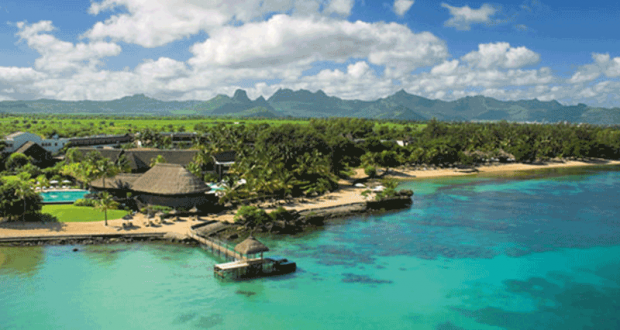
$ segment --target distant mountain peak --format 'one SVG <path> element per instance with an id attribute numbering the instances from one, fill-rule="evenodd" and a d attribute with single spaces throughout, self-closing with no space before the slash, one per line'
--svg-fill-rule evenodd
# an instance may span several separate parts
<path id="1" fill-rule="evenodd" d="M 404 95 L 411 95 L 404 90 L 405 89 L 400 89 L 399 91 L 394 94 L 395 95 L 399 96 Z"/>
<path id="2" fill-rule="evenodd" d="M 237 89 L 234 94 L 232 99 L 236 101 L 246 103 L 251 102 L 248 96 L 247 95 L 246 91 L 241 89 Z"/>
<path id="3" fill-rule="evenodd" d="M 142 94 L 135 94 L 131 96 L 126 96 L 120 99 L 124 99 L 141 100 L 152 100 L 152 98 L 151 98 L 146 95 L 141 93 Z"/>

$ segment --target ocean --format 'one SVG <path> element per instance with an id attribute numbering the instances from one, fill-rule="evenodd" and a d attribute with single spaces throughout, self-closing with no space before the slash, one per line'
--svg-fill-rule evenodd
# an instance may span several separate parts
<path id="1" fill-rule="evenodd" d="M 410 209 L 383 214 L 334 220 L 317 230 L 294 236 L 258 237 L 276 254 L 297 261 L 298 271 L 288 275 L 237 282 L 221 281 L 213 276 L 213 265 L 222 261 L 200 248 L 161 243 L 78 246 L 79 252 L 72 252 L 74 246 L 0 247 L 0 329 L 418 329 L 620 329 L 620 171 L 615 168 L 581 168 L 404 182 L 400 187 L 414 189 L 414 203 Z"/>

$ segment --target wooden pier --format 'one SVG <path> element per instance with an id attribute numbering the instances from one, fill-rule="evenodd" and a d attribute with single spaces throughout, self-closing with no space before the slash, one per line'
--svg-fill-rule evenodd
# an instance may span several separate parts
<path id="1" fill-rule="evenodd" d="M 227 260 L 235 261 L 244 259 L 243 255 L 234 251 L 234 248 L 229 247 L 228 245 L 223 242 L 207 238 L 202 237 L 197 235 L 192 231 L 187 235 L 201 244 L 207 249 L 211 251 L 215 256 L 223 257 Z"/>
<path id="2" fill-rule="evenodd" d="M 269 249 L 250 235 L 246 240 L 234 247 L 230 246 L 225 242 L 211 238 L 199 236 L 193 230 L 189 230 L 188 236 L 197 241 L 207 250 L 218 256 L 230 261 L 228 262 L 214 265 L 214 275 L 223 278 L 229 278 L 233 279 L 257 277 L 288 273 L 294 271 L 296 267 L 295 263 L 284 259 L 263 258 L 263 252 L 269 251 Z"/>

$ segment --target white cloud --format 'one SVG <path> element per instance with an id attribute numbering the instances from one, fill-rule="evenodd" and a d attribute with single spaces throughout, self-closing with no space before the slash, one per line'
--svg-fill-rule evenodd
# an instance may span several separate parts
<path id="1" fill-rule="evenodd" d="M 393 11 L 399 16 L 403 16 L 411 7 L 414 3 L 414 0 L 395 0 L 393 6 Z"/>
<path id="2" fill-rule="evenodd" d="M 121 50 L 120 46 L 112 43 L 103 42 L 83 43 L 74 44 L 69 42 L 61 41 L 48 33 L 55 29 L 51 21 L 40 21 L 40 22 L 28 25 L 24 22 L 17 23 L 18 30 L 17 34 L 21 40 L 25 40 L 29 47 L 35 50 L 42 56 L 35 60 L 35 69 L 50 72 L 59 72 L 67 70 L 76 70 L 86 66 L 95 67 L 100 64 L 102 58 L 120 54 Z"/>
<path id="3" fill-rule="evenodd" d="M 328 3 L 326 7 L 323 11 L 323 13 L 328 14 L 335 14 L 345 16 L 349 16 L 354 5 L 354 0 L 333 0 Z"/>
<path id="4" fill-rule="evenodd" d="M 463 61 L 467 62 L 471 65 L 476 67 L 485 69 L 494 68 L 520 68 L 528 65 L 532 65 L 538 63 L 540 59 L 540 55 L 524 47 L 510 47 L 510 44 L 505 42 L 499 42 L 497 43 L 479 44 L 478 51 L 473 51 L 462 57 Z"/>
<path id="5" fill-rule="evenodd" d="M 380 23 L 351 22 L 321 17 L 297 17 L 285 15 L 277 15 L 264 22 L 248 23 L 239 27 L 224 27 L 213 32 L 205 42 L 194 45 L 191 50 L 194 55 L 188 62 L 195 67 L 219 66 L 233 68 L 261 68 L 270 67 L 274 68 L 291 66 L 305 69 L 312 63 L 318 61 L 328 61 L 343 62 L 350 58 L 367 58 L 370 63 L 390 67 L 402 74 L 406 74 L 415 68 L 434 64 L 447 57 L 448 53 L 444 42 L 428 32 L 414 33 L 404 25 L 393 23 Z"/>
<path id="6" fill-rule="evenodd" d="M 43 79 L 45 76 L 45 74 L 36 71 L 32 68 L 14 67 L 0 67 L 0 83 L 9 83 L 30 82 L 39 79 Z"/>
<path id="7" fill-rule="evenodd" d="M 443 24 L 448 27 L 453 27 L 459 30 L 470 30 L 472 24 L 491 23 L 491 18 L 498 10 L 488 4 L 484 4 L 478 9 L 473 9 L 469 6 L 457 7 L 442 3 L 441 6 L 449 10 L 452 17 Z"/>
<path id="8" fill-rule="evenodd" d="M 592 56 L 594 63 L 581 66 L 572 76 L 569 81 L 572 83 L 582 83 L 592 81 L 603 75 L 610 78 L 620 77 L 620 57 L 611 58 L 609 54 L 605 54 L 593 53 Z"/>
<path id="9" fill-rule="evenodd" d="M 450 59 L 446 43 L 429 32 L 414 33 L 405 25 L 393 23 L 350 22 L 341 18 L 350 13 L 354 1 L 330 2 L 322 0 L 304 1 L 313 11 L 302 13 L 302 2 L 294 1 L 249 1 L 246 5 L 259 4 L 259 12 L 267 12 L 265 7 L 287 9 L 288 14 L 276 14 L 264 22 L 259 14 L 239 9 L 236 2 L 208 4 L 226 18 L 209 25 L 209 37 L 190 47 L 193 57 L 185 62 L 166 57 L 146 60 L 132 68 L 116 71 L 106 69 L 104 58 L 121 54 L 121 48 L 114 43 L 94 38 L 89 42 L 75 43 L 60 40 L 54 36 L 55 28 L 50 20 L 29 24 L 22 22 L 15 24 L 19 39 L 40 54 L 32 67 L 0 67 L 0 99 L 22 99 L 45 98 L 69 100 L 109 100 L 140 93 L 161 99 L 209 99 L 220 93 L 231 95 L 238 88 L 244 88 L 252 98 L 271 95 L 279 88 L 322 90 L 327 94 L 347 99 L 372 100 L 390 95 L 402 88 L 412 93 L 427 97 L 449 100 L 468 95 L 484 95 L 506 100 L 538 98 L 542 100 L 556 99 L 569 103 L 579 102 L 609 105 L 620 96 L 620 82 L 609 80 L 620 76 L 620 57 L 613 58 L 608 54 L 592 54 L 592 63 L 579 67 L 569 80 L 554 76 L 550 68 L 526 68 L 540 62 L 540 55 L 524 46 L 514 47 L 505 42 L 480 44 L 478 48 L 457 59 Z M 150 45 L 160 44 L 194 31 L 195 26 L 182 33 L 185 22 L 191 25 L 193 14 L 189 13 L 187 19 L 177 17 L 162 25 L 181 22 L 179 29 L 161 32 L 157 30 L 140 42 Z M 141 4 L 130 0 L 123 0 L 126 5 L 142 6 L 132 14 L 113 14 L 112 18 L 127 15 L 133 23 L 141 22 L 137 13 L 158 4 Z M 121 0 L 106 0 L 91 5 L 94 14 L 120 6 Z M 322 65 L 345 64 L 347 68 L 318 70 Z M 124 36 L 135 35 L 138 39 L 141 32 L 137 29 Z M 317 74 L 307 75 L 308 69 L 317 70 Z M 193 5 L 179 0 L 178 6 Z M 419 69 L 423 73 L 410 74 L 414 69 Z M 592 81 L 603 77 L 610 78 L 604 81 Z"/>
<path id="10" fill-rule="evenodd" d="M 188 74 L 188 70 L 185 64 L 181 62 L 168 58 L 163 57 L 155 61 L 150 60 L 143 63 L 138 66 L 134 71 L 139 75 L 143 77 L 149 77 L 152 79 L 162 79 L 177 78 Z"/>
<path id="11" fill-rule="evenodd" d="M 431 69 L 431 74 L 434 75 L 447 75 L 453 73 L 458 66 L 460 61 L 456 60 L 451 60 L 453 61 L 444 61 L 443 63 L 436 66 Z"/>
<path id="12" fill-rule="evenodd" d="M 262 18 L 265 14 L 276 13 L 292 12 L 297 16 L 303 16 L 320 14 L 344 16 L 349 16 L 354 4 L 354 0 L 268 0 L 222 1 L 170 0 L 104 0 L 100 2 L 92 2 L 89 12 L 94 15 L 120 8 L 125 9 L 122 13 L 114 14 L 103 22 L 98 22 L 83 36 L 95 40 L 109 38 L 150 48 L 161 46 L 173 41 L 196 34 L 202 31 L 210 33 L 214 30 L 231 23 L 247 23 Z"/>

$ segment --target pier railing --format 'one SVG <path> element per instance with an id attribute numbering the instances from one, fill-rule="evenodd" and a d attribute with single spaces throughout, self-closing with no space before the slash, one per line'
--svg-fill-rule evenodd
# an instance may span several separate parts
<path id="1" fill-rule="evenodd" d="M 207 237 L 198 236 L 193 230 L 190 229 L 189 236 L 203 245 L 215 255 L 222 257 L 224 257 L 228 260 L 234 261 L 235 260 L 244 260 L 245 258 L 240 254 L 235 251 L 233 246 L 221 240 L 213 238 Z"/>

